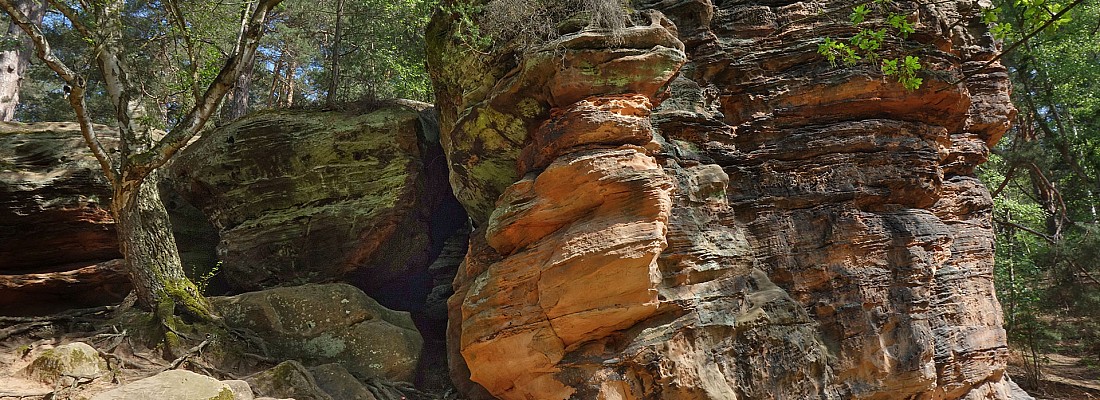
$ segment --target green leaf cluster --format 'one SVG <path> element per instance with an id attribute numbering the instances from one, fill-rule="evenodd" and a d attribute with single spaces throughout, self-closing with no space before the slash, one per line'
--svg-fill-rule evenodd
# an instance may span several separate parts
<path id="1" fill-rule="evenodd" d="M 912 91 L 920 88 L 924 80 L 917 75 L 922 68 L 919 58 L 913 55 L 905 55 L 895 58 L 883 58 L 880 53 L 883 49 L 883 44 L 888 41 L 900 42 L 916 31 L 915 25 L 904 15 L 886 11 L 891 0 L 873 0 L 872 2 L 860 4 L 853 7 L 848 19 L 852 25 L 861 28 L 856 34 L 847 40 L 840 40 L 827 36 L 818 47 L 818 53 L 826 58 L 832 66 L 836 67 L 839 62 L 848 67 L 854 66 L 865 60 L 871 63 L 878 63 L 884 75 L 895 77 L 905 90 Z M 883 18 L 878 17 L 885 14 Z"/>

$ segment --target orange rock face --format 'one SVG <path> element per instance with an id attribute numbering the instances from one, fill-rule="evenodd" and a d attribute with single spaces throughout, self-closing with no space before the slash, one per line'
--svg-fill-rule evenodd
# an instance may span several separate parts
<path id="1" fill-rule="evenodd" d="M 870 68 L 835 68 L 815 53 L 822 36 L 855 34 L 845 19 L 855 2 L 769 2 L 635 1 L 635 26 L 616 34 L 587 31 L 569 34 L 510 63 L 504 57 L 466 53 L 461 42 L 443 38 L 457 26 L 440 14 L 428 31 L 439 54 L 431 61 L 455 192 L 475 220 L 468 255 L 454 282 L 449 331 L 452 376 L 471 398 L 537 399 L 1029 399 L 1004 373 L 1007 345 L 992 281 L 991 198 L 972 172 L 1003 133 L 1013 114 L 1004 67 L 988 61 L 997 53 L 970 2 L 894 2 L 917 21 L 918 32 L 905 44 L 918 47 L 927 72 L 922 89 L 909 92 Z"/>

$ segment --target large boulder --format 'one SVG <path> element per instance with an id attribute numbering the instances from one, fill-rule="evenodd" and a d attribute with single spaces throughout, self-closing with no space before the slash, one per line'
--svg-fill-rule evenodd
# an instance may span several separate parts
<path id="1" fill-rule="evenodd" d="M 477 225 L 449 302 L 451 375 L 470 398 L 539 399 L 593 398 L 660 399 L 794 398 L 803 399 L 1026 399 L 1004 372 L 1008 349 L 992 281 L 991 199 L 973 173 L 1014 115 L 1004 66 L 990 61 L 998 50 L 980 20 L 976 1 L 892 2 L 915 22 L 917 31 L 903 48 L 920 53 L 927 72 L 922 89 L 909 92 L 874 69 L 833 67 L 815 51 L 823 35 L 855 35 L 846 17 L 857 1 L 819 2 L 634 1 L 634 24 L 616 32 L 594 29 L 569 32 L 541 47 L 516 49 L 516 42 L 495 43 L 483 53 L 467 51 L 465 15 L 438 13 L 429 28 L 429 62 L 441 115 L 441 139 L 451 161 L 453 189 Z"/>
<path id="2" fill-rule="evenodd" d="M 168 370 L 153 376 L 129 383 L 108 391 L 93 396 L 90 400 L 146 400 L 150 399 L 167 400 L 252 400 L 254 396 L 248 384 L 241 381 L 220 381 L 211 377 L 184 370 Z"/>
<path id="3" fill-rule="evenodd" d="M 408 312 L 393 311 L 382 306 L 355 287 L 345 284 L 309 284 L 295 287 L 284 287 L 226 297 L 215 297 L 210 299 L 229 327 L 249 330 L 264 342 L 262 347 L 274 358 L 296 360 L 309 367 L 332 363 L 340 364 L 359 379 L 380 378 L 397 381 L 410 381 L 414 378 L 423 345 L 423 341 Z"/>
<path id="4" fill-rule="evenodd" d="M 256 290 L 275 286 L 339 280 L 354 284 L 392 308 L 417 309 L 432 286 L 426 270 L 446 237 L 466 219 L 446 185 L 446 170 L 429 105 L 388 105 L 369 112 L 270 111 L 252 115 L 208 133 L 181 153 L 168 168 L 167 183 L 205 215 L 220 234 L 217 252 L 221 270 L 233 290 Z"/>

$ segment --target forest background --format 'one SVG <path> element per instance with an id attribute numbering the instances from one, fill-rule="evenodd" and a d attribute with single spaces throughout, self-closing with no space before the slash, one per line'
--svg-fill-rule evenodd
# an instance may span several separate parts
<path id="1" fill-rule="evenodd" d="M 1000 60 L 1007 65 L 1014 85 L 1013 99 L 1019 111 L 1016 121 L 978 172 L 994 196 L 994 225 L 997 233 L 995 278 L 1011 343 L 1024 357 L 1024 382 L 1040 380 L 1049 353 L 1073 356 L 1083 367 L 1100 371 L 1100 164 L 1100 2 L 1080 0 L 998 0 L 988 4 L 984 19 L 1006 51 Z M 287 0 L 273 10 L 253 64 L 246 67 L 210 125 L 221 125 L 254 111 L 288 108 L 343 108 L 396 98 L 433 102 L 432 90 L 425 65 L 424 28 L 439 5 L 436 0 Z M 193 105 L 192 87 L 210 83 L 233 50 L 243 15 L 252 2 L 209 0 L 174 2 L 174 7 L 153 1 L 127 1 L 123 16 L 125 57 L 134 67 L 129 78 L 144 96 L 146 125 L 173 127 Z M 24 64 L 0 71 L 0 118 L 17 122 L 73 120 L 63 83 L 48 67 L 34 59 L 13 23 L 0 43 L 0 63 Z M 38 22 L 57 55 L 88 80 L 88 113 L 96 123 L 115 125 L 114 112 L 87 44 L 63 15 L 45 11 L 41 0 L 14 1 Z M 174 24 L 173 7 L 185 16 L 186 25 Z M 191 47 L 178 40 L 183 34 L 191 37 Z M 443 7 L 444 12 L 461 13 L 469 11 Z"/>

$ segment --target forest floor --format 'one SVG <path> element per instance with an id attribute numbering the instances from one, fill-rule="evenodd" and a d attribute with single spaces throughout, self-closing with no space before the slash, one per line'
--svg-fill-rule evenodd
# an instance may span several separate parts
<path id="1" fill-rule="evenodd" d="M 1013 357 L 1008 368 L 1008 372 L 1019 385 L 1038 400 L 1086 400 L 1095 399 L 1100 400 L 1100 368 L 1094 365 L 1089 365 L 1081 358 L 1063 354 L 1047 353 L 1040 356 L 1044 361 L 1041 368 L 1042 376 L 1037 380 L 1028 378 L 1030 375 L 1022 357 Z"/>
<path id="2" fill-rule="evenodd" d="M 214 364 L 214 358 L 203 354 L 205 339 L 196 345 L 190 342 L 171 352 L 162 345 L 147 347 L 135 332 L 129 332 L 117 305 L 86 309 L 72 310 L 47 316 L 27 317 L 0 317 L 0 400 L 70 400 L 87 399 L 98 393 L 172 369 L 186 369 L 221 380 L 241 379 L 275 365 L 279 360 L 248 360 L 232 363 L 233 367 Z M 51 385 L 41 383 L 27 377 L 22 371 L 41 354 L 52 348 L 75 342 L 83 342 L 95 348 L 107 363 L 108 371 L 94 377 L 61 378 L 66 384 Z M 458 398 L 452 391 L 428 392 L 418 390 L 406 384 L 378 381 L 371 384 L 386 386 L 386 393 L 374 393 L 379 400 L 403 399 L 416 400 L 453 400 Z"/>
<path id="3" fill-rule="evenodd" d="M 0 394 L 0 400 L 15 399 L 69 399 L 89 397 L 93 394 L 108 390 L 121 384 L 151 376 L 168 369 L 172 361 L 165 360 L 153 350 L 136 346 L 125 331 L 116 331 L 109 323 L 107 319 L 112 307 L 82 310 L 78 313 L 65 313 L 42 317 L 0 317 Z M 48 385 L 25 377 L 22 370 L 40 354 L 51 348 L 74 342 L 84 342 L 97 349 L 105 357 L 112 372 L 101 377 L 76 379 L 72 384 L 64 387 Z"/>
<path id="4" fill-rule="evenodd" d="M 203 361 L 201 352 L 188 352 L 172 359 L 158 349 L 143 346 L 123 329 L 112 323 L 111 314 L 115 307 L 100 307 L 92 309 L 75 310 L 43 317 L 0 317 L 0 400 L 67 399 L 81 399 L 126 383 L 154 375 L 169 369 L 184 367 L 220 379 L 239 379 L 253 371 L 222 371 Z M 1008 372 L 1018 384 L 1038 400 L 1100 400 L 1100 367 L 1083 362 L 1083 359 L 1063 354 L 1043 354 L 1042 378 L 1031 380 L 1023 357 L 1016 355 L 1010 359 Z M 86 343 L 97 349 L 108 362 L 111 372 L 93 379 L 78 379 L 66 387 L 51 386 L 27 378 L 20 372 L 39 355 L 50 348 L 79 341 Z"/>

